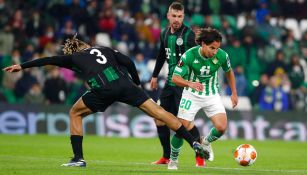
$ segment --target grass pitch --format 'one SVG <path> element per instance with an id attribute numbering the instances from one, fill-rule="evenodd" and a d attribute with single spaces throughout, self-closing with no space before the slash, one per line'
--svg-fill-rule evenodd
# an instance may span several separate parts
<path id="1" fill-rule="evenodd" d="M 69 137 L 61 136 L 35 135 L 36 136 L 24 135 L 0 135 L 0 174 L 7 175 L 13 174 L 44 175 L 62 175 L 77 174 L 88 175 L 94 174 L 101 175 L 124 175 L 131 174 L 135 175 L 166 174 L 179 174 L 224 175 L 228 174 L 253 175 L 257 174 L 262 175 L 300 175 L 307 174 L 307 142 L 265 141 L 227 140 L 218 141 L 212 144 L 215 153 L 215 162 L 207 162 L 207 168 L 195 168 L 194 151 L 185 143 L 180 155 L 178 171 L 168 171 L 166 165 L 151 165 L 150 162 L 158 159 L 161 155 L 161 149 L 158 139 L 122 138 L 109 138 L 93 136 L 84 136 L 84 153 L 87 164 L 87 168 L 65 167 L 61 167 L 60 165 L 67 162 L 70 158 L 72 154 Z M 256 148 L 258 155 L 257 161 L 251 167 L 242 167 L 237 164 L 233 157 L 234 148 L 243 143 L 247 143 L 251 144 Z"/>

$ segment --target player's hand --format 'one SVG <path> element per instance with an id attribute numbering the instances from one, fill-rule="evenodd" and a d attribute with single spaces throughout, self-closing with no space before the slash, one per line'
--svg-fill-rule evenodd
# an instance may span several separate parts
<path id="1" fill-rule="evenodd" d="M 203 85 L 201 83 L 197 82 L 190 82 L 189 85 L 190 88 L 194 89 L 199 92 L 202 91 L 203 91 Z"/>
<path id="2" fill-rule="evenodd" d="M 231 95 L 232 107 L 235 108 L 237 106 L 238 102 L 238 98 L 237 94 L 233 94 Z"/>
<path id="3" fill-rule="evenodd" d="M 150 84 L 150 86 L 152 90 L 156 90 L 158 87 L 157 78 L 152 77 Z"/>
<path id="4" fill-rule="evenodd" d="M 18 72 L 22 70 L 21 66 L 19 65 L 14 65 L 7 67 L 3 69 L 3 71 L 11 73 L 16 72 Z"/>

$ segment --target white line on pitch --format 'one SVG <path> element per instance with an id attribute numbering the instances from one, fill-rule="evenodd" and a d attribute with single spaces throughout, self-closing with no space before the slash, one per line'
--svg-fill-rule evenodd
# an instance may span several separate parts
<path id="1" fill-rule="evenodd" d="M 209 167 L 211 166 L 204 168 L 207 169 L 228 170 L 245 171 L 262 172 L 266 172 L 293 173 L 306 173 L 307 175 L 307 170 L 282 170 L 266 169 L 258 170 L 260 169 L 255 169 L 237 168 L 217 167 Z M 157 166 L 161 166 L 159 165 L 151 165 L 150 162 L 135 162 L 117 161 L 99 160 L 89 160 L 88 158 L 87 162 L 107 163 L 114 164 L 121 164 L 140 165 L 144 165 Z M 7 158 L 19 158 L 26 159 L 39 160 L 43 159 L 50 160 L 62 160 L 62 158 L 54 157 L 38 157 L 28 156 L 10 155 L 0 155 L 0 157 Z M 190 167 L 187 165 L 180 165 L 180 167 Z"/>

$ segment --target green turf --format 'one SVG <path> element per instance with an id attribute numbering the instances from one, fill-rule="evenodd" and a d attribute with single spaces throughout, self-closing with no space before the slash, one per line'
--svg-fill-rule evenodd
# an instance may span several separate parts
<path id="1" fill-rule="evenodd" d="M 224 175 L 229 174 L 233 175 L 238 174 L 242 175 L 249 174 L 253 175 L 257 174 L 262 175 L 282 175 L 286 174 L 297 175 L 307 174 L 307 142 L 265 141 L 254 141 L 236 140 L 218 141 L 213 144 L 215 155 L 215 161 L 207 163 L 207 168 L 195 168 L 194 153 L 186 142 L 180 156 L 179 170 L 175 171 L 167 170 L 166 166 L 151 165 L 150 162 L 160 157 L 161 153 L 161 149 L 158 139 L 114 138 L 108 138 L 93 136 L 85 136 L 84 141 L 84 152 L 87 163 L 87 168 L 61 167 L 59 165 L 68 161 L 71 155 L 71 151 L 69 137 L 40 135 L 31 136 L 27 135 L 18 136 L 12 135 L 0 135 L 0 174 L 6 175 L 13 174 L 27 174 L 31 175 L 40 174 L 64 175 L 73 174 L 92 175 L 90 174 L 105 175 L 110 174 L 119 175 L 134 174 L 132 175 L 169 174 L 190 174 L 213 175 L 217 174 Z M 233 158 L 233 152 L 236 147 L 243 143 L 250 143 L 257 149 L 258 155 L 256 163 L 249 167 L 242 167 L 236 164 Z"/>

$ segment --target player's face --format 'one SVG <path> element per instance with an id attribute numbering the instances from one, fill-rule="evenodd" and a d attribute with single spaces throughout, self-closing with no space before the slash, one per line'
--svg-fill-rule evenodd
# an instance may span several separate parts
<path id="1" fill-rule="evenodd" d="M 211 44 L 207 45 L 204 43 L 202 43 L 202 53 L 205 57 L 210 58 L 214 56 L 217 52 L 220 47 L 221 43 L 216 41 L 212 42 Z"/>
<path id="2" fill-rule="evenodd" d="M 170 10 L 167 15 L 169 22 L 170 25 L 173 30 L 178 30 L 182 25 L 184 17 L 184 12 L 183 10 L 179 11 L 179 10 L 170 9 Z"/>

